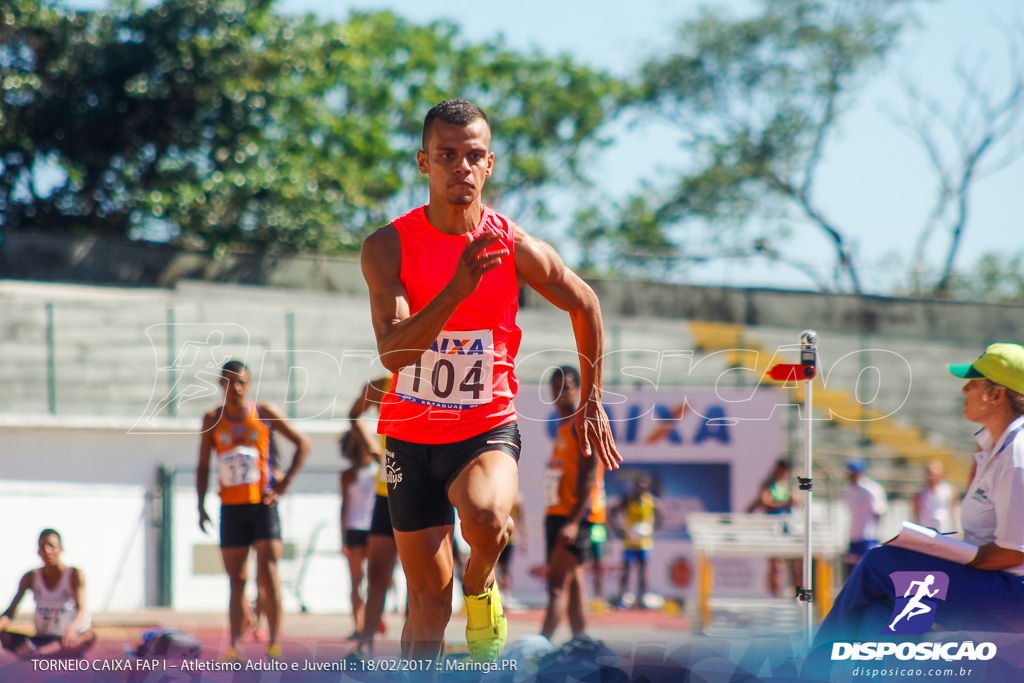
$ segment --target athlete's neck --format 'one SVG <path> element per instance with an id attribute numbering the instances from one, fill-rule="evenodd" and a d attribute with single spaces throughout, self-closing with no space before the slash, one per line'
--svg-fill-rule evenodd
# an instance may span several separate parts
<path id="1" fill-rule="evenodd" d="M 45 564 L 42 568 L 42 573 L 48 584 L 52 587 L 63 573 L 65 566 L 59 560 L 53 564 Z"/>
<path id="2" fill-rule="evenodd" d="M 248 405 L 247 401 L 241 404 L 225 403 L 224 408 L 226 414 L 229 418 L 236 419 L 245 416 Z"/>
<path id="3" fill-rule="evenodd" d="M 483 204 L 477 199 L 467 205 L 460 205 L 452 204 L 443 200 L 439 201 L 431 201 L 425 208 L 425 215 L 430 224 L 440 232 L 452 235 L 460 235 L 472 232 L 479 224 L 483 214 Z"/>

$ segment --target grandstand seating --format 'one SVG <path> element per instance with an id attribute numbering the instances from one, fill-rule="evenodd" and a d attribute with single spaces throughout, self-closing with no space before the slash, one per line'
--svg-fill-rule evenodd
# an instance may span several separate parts
<path id="1" fill-rule="evenodd" d="M 907 362 L 906 357 L 893 347 L 880 352 L 859 353 L 858 363 L 846 363 L 834 352 L 822 357 L 818 374 L 812 383 L 812 404 L 815 412 L 823 415 L 842 430 L 858 434 L 856 445 L 840 449 L 833 458 L 864 457 L 876 465 L 870 473 L 881 481 L 890 495 L 908 496 L 920 487 L 922 467 L 929 461 L 937 460 L 943 463 L 947 477 L 962 489 L 969 481 L 969 452 L 954 452 L 943 434 L 928 435 L 929 429 L 894 418 L 907 401 L 908 394 L 897 404 L 899 396 L 879 395 L 884 382 L 877 381 L 871 400 L 860 400 L 858 391 L 866 370 L 889 361 Z M 759 341 L 759 329 L 732 324 L 690 320 L 689 327 L 695 348 L 706 353 L 725 351 L 730 352 L 730 365 L 752 368 L 762 381 L 771 382 L 763 375 L 774 362 L 796 362 L 795 349 L 785 359 L 764 352 L 768 345 Z M 784 383 L 795 403 L 805 403 L 805 381 Z M 957 354 L 952 354 L 936 364 L 939 369 L 950 358 L 969 358 L 974 349 L 964 349 Z M 924 343 L 903 341 L 896 346 L 913 346 L 918 352 Z M 826 453 L 835 451 L 838 444 L 826 437 Z M 957 385 L 949 381 L 945 391 L 953 392 Z M 835 462 L 832 468 L 841 472 L 841 463 Z M 955 416 L 948 412 L 943 416 L 947 421 Z M 797 340 L 795 330 L 789 346 Z M 840 359 L 830 365 L 829 357 Z M 950 407 L 959 407 L 958 403 L 951 401 Z M 832 375 L 831 370 L 839 370 L 840 374 Z M 829 379 L 827 389 L 823 376 Z"/>
<path id="2" fill-rule="evenodd" d="M 344 413 L 364 379 L 384 370 L 373 360 L 375 347 L 364 293 L 289 290 L 188 282 L 171 289 L 116 288 L 6 281 L 0 283 L 0 412 L 9 423 L 22 415 L 172 417 L 196 419 L 207 406 L 212 366 L 227 357 L 242 356 L 258 376 L 258 396 L 282 405 L 293 416 L 309 418 Z M 962 421 L 957 381 L 945 372 L 945 362 L 976 357 L 978 347 L 909 338 L 866 339 L 850 334 L 819 333 L 820 372 L 814 383 L 814 410 L 823 427 L 814 431 L 823 471 L 840 473 L 845 459 L 857 455 L 870 459 L 873 474 L 896 496 L 909 494 L 926 460 L 940 459 L 955 485 L 964 487 L 973 444 L 970 426 Z M 715 322 L 606 314 L 605 384 L 611 387 L 647 382 L 655 386 L 703 385 L 752 386 L 765 381 L 764 372 L 774 362 L 794 362 L 799 330 Z M 538 382 L 553 364 L 575 361 L 574 340 L 564 314 L 544 302 L 528 302 L 519 313 L 525 334 L 517 363 L 522 382 Z M 794 403 L 803 403 L 803 382 L 787 386 Z M 172 345 L 178 361 L 171 371 Z M 292 364 L 306 369 L 289 373 Z"/>

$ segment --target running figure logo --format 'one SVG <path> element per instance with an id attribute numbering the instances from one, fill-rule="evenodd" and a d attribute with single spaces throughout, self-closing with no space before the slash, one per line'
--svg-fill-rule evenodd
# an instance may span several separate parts
<path id="1" fill-rule="evenodd" d="M 896 598 L 891 621 L 883 633 L 922 634 L 929 630 L 935 621 L 937 601 L 945 599 L 949 581 L 948 577 L 944 572 L 935 571 L 931 572 L 896 572 L 889 574 L 894 586 Z"/>
<path id="2" fill-rule="evenodd" d="M 128 432 L 143 431 L 153 433 L 161 418 L 202 414 L 193 406 L 220 395 L 221 366 L 229 359 L 236 358 L 245 361 L 251 346 L 248 331 L 243 327 L 233 323 L 208 324 L 204 323 L 152 324 L 145 332 L 150 341 L 155 363 L 154 381 L 150 399 L 143 413 Z"/>

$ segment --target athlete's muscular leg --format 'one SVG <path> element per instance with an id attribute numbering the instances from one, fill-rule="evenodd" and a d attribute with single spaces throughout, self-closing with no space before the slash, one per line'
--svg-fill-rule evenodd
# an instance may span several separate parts
<path id="1" fill-rule="evenodd" d="M 254 542 L 257 559 L 257 580 L 260 592 L 264 602 L 268 624 L 268 635 L 270 643 L 276 643 L 281 621 L 281 596 L 278 572 L 278 564 L 283 552 L 283 543 L 279 540 L 264 539 Z"/>
<path id="2" fill-rule="evenodd" d="M 463 576 L 463 589 L 466 595 L 478 595 L 484 593 L 494 581 L 494 567 L 514 528 L 510 513 L 518 494 L 518 465 L 513 457 L 502 451 L 486 451 L 470 462 L 449 487 L 449 498 L 459 514 L 463 536 L 471 548 Z"/>
<path id="3" fill-rule="evenodd" d="M 230 593 L 229 602 L 229 619 L 231 647 L 235 648 L 241 635 L 246 615 L 246 607 L 244 597 L 245 586 L 247 578 L 247 562 L 249 551 L 249 546 L 240 547 L 222 548 L 221 550 L 224 566 L 229 578 Z"/>
<path id="4" fill-rule="evenodd" d="M 453 525 L 446 525 L 410 532 L 394 531 L 399 556 L 404 567 L 415 569 L 407 571 L 409 613 L 402 635 L 402 654 L 406 659 L 434 659 L 439 656 L 446 626 L 451 616 L 452 606 L 453 574 L 452 539 Z"/>

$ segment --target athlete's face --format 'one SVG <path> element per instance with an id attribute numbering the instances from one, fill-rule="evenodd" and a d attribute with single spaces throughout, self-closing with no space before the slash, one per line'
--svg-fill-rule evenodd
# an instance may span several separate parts
<path id="1" fill-rule="evenodd" d="M 417 151 L 417 163 L 420 171 L 428 176 L 431 202 L 445 201 L 456 206 L 468 206 L 480 197 L 486 178 L 491 174 L 493 167 L 493 154 L 489 153 L 490 131 L 487 121 L 477 118 L 465 126 L 437 120 L 432 122 L 427 138 L 427 149 Z"/>
<path id="2" fill-rule="evenodd" d="M 235 406 L 244 405 L 249 379 L 247 371 L 243 369 L 240 373 L 225 372 L 220 381 L 221 385 L 225 392 L 225 403 Z"/>
<path id="3" fill-rule="evenodd" d="M 59 538 L 53 534 L 48 534 L 40 539 L 38 553 L 45 566 L 52 566 L 58 564 L 62 547 Z"/>
<path id="4" fill-rule="evenodd" d="M 559 372 L 554 374 L 551 384 L 551 393 L 554 404 L 561 412 L 567 414 L 575 411 L 579 398 L 579 389 L 576 385 L 574 378 Z"/>

